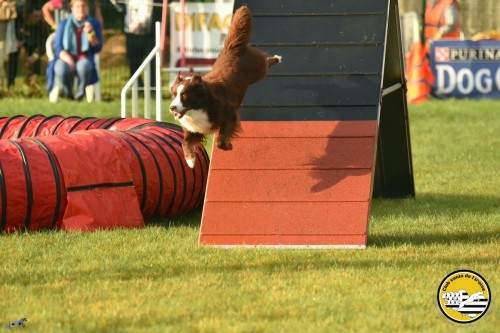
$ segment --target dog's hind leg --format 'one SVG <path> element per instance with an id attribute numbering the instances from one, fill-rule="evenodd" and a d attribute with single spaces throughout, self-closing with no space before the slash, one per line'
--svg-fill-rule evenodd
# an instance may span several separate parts
<path id="1" fill-rule="evenodd" d="M 282 56 L 276 55 L 272 56 L 267 57 L 267 63 L 268 67 L 270 67 L 277 64 L 281 62 L 282 58 Z"/>
<path id="2" fill-rule="evenodd" d="M 186 162 L 190 168 L 194 168 L 196 157 L 195 153 L 196 149 L 195 145 L 202 143 L 203 139 L 204 139 L 204 135 L 199 133 L 192 133 L 184 129 L 184 140 L 182 144 L 184 155 Z"/>

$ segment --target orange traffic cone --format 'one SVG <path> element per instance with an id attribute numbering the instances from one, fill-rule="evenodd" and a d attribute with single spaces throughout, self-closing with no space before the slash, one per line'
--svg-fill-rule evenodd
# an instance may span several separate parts
<path id="1" fill-rule="evenodd" d="M 427 100 L 430 94 L 432 85 L 434 81 L 434 78 L 431 71 L 426 46 L 419 42 L 413 44 L 410 50 L 406 55 L 407 65 L 405 72 L 407 83 L 407 100 L 411 103 L 419 103 Z"/>

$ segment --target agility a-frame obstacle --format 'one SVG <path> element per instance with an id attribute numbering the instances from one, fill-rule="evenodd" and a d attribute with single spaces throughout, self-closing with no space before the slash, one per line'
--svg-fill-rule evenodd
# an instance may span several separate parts
<path id="1" fill-rule="evenodd" d="M 200 244 L 230 246 L 277 246 L 366 247 L 371 194 L 384 197 L 406 197 L 414 195 L 414 190 L 399 20 L 397 0 L 320 0 L 242 1 L 236 0 L 235 9 L 246 3 L 254 15 L 253 44 L 270 55 L 281 54 L 284 62 L 272 68 L 265 79 L 249 89 L 241 109 L 243 134 L 233 142 L 234 150 L 227 152 L 214 147 L 208 182 L 200 235 Z"/>

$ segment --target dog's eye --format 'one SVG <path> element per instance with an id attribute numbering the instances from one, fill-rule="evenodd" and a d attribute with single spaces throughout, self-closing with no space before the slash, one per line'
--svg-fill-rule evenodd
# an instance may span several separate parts
<path id="1" fill-rule="evenodd" d="M 181 96 L 180 96 L 182 100 L 185 100 L 186 98 L 186 93 L 181 93 Z"/>

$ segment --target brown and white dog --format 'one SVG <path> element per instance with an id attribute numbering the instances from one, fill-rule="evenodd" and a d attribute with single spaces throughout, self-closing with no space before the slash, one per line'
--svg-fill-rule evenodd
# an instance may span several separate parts
<path id="1" fill-rule="evenodd" d="M 223 47 L 211 71 L 203 77 L 199 75 L 182 78 L 178 74 L 174 84 L 171 89 L 172 99 L 170 110 L 181 124 L 184 130 L 183 148 L 186 162 L 193 169 L 195 162 L 194 146 L 203 141 L 205 135 L 218 132 L 217 147 L 224 150 L 232 150 L 231 140 L 240 130 L 240 124 L 239 109 L 249 85 L 263 79 L 267 72 L 268 67 L 277 64 L 281 61 L 281 56 L 270 57 L 249 44 L 252 28 L 252 16 L 247 6 L 243 6 L 235 12 Z"/>

